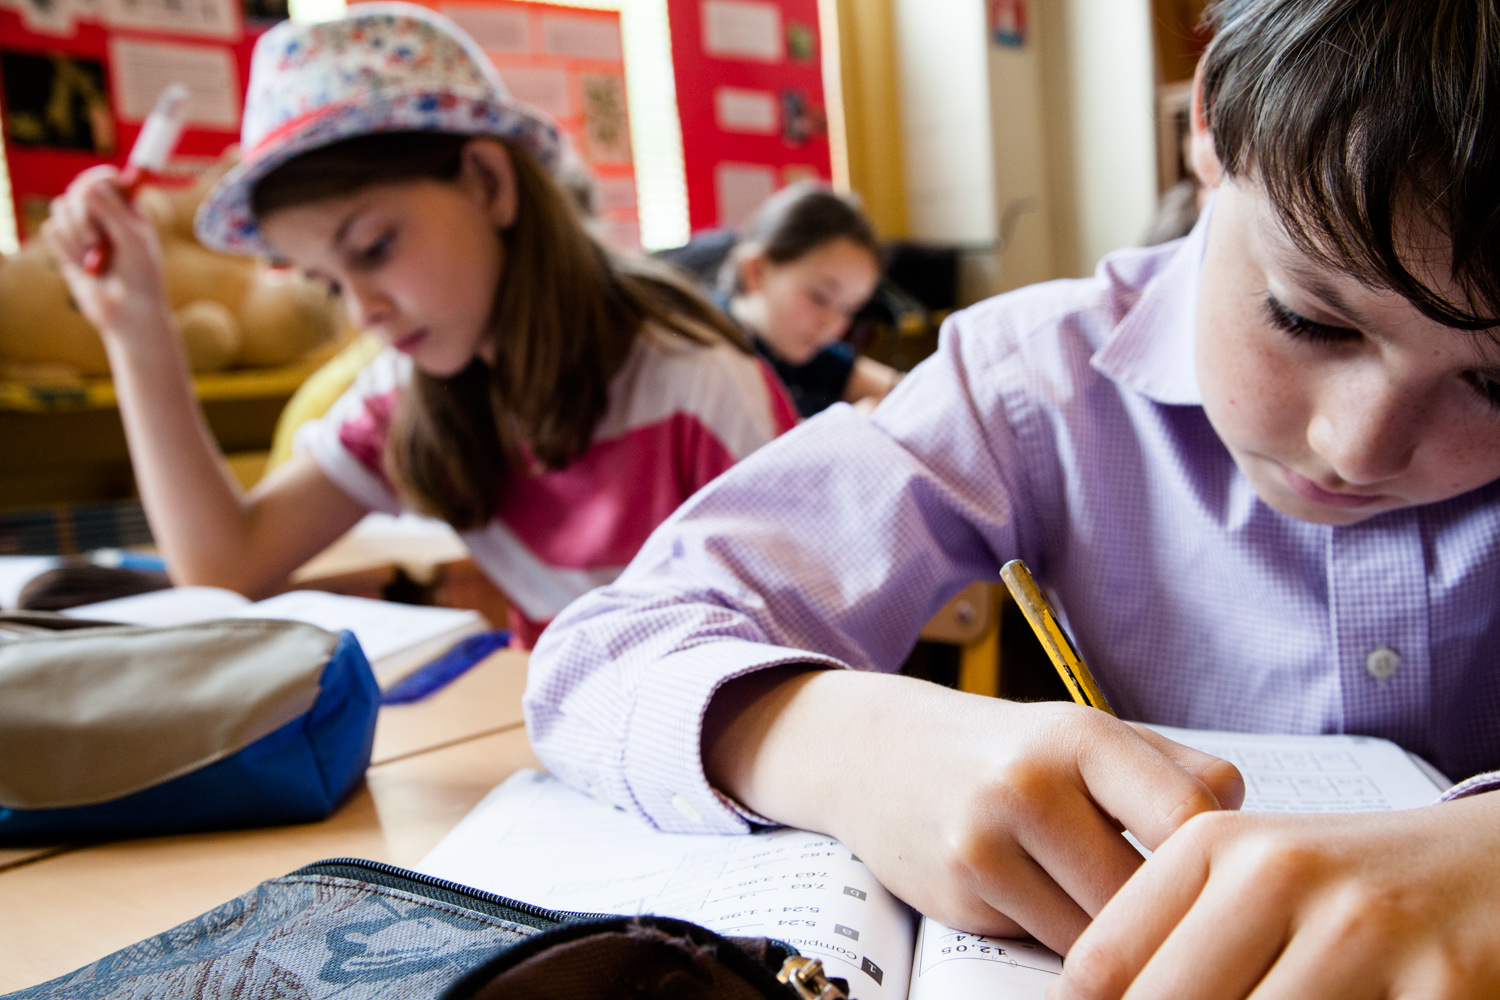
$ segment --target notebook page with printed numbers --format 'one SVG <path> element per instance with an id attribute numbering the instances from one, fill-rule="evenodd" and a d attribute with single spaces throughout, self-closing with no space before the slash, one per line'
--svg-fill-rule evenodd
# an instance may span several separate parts
<path id="1" fill-rule="evenodd" d="M 889 893 L 844 845 L 825 835 L 787 829 L 741 836 L 665 834 L 632 816 L 566 786 L 548 775 L 522 770 L 491 792 L 417 867 L 423 872 L 543 907 L 584 912 L 663 915 L 689 920 L 727 936 L 768 937 L 788 942 L 805 956 L 822 959 L 828 976 L 845 978 L 857 1000 L 903 1000 L 908 994 L 916 930 L 914 913 Z"/>

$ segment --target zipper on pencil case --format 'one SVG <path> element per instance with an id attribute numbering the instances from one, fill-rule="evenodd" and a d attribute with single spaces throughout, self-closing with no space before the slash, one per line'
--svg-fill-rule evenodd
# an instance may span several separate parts
<path id="1" fill-rule="evenodd" d="M 307 865 L 290 873 L 287 877 L 327 877 L 342 878 L 409 892 L 436 901 L 459 905 L 479 912 L 546 930 L 575 921 L 617 918 L 621 915 L 592 912 L 551 910 L 436 877 L 371 860 L 348 857 L 328 859 Z M 768 944 L 786 956 L 782 968 L 782 981 L 800 997 L 810 1000 L 838 1000 L 846 996 L 823 977 L 821 962 L 803 959 L 797 947 L 781 939 L 767 937 Z"/>
<path id="2" fill-rule="evenodd" d="M 554 926 L 578 921 L 605 918 L 617 915 L 588 912 L 551 910 L 443 879 L 379 862 L 356 858 L 333 858 L 307 865 L 292 872 L 286 877 L 313 876 L 345 878 L 405 891 L 439 901 L 457 904 L 493 916 L 548 930 Z"/>

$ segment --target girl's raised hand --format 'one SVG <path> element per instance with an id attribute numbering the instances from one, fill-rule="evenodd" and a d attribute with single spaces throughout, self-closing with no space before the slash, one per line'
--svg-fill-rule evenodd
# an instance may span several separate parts
<path id="1" fill-rule="evenodd" d="M 41 234 L 57 260 L 72 297 L 83 315 L 98 329 L 107 343 L 120 337 L 127 341 L 171 329 L 166 296 L 160 245 L 151 222 L 129 205 L 120 187 L 118 169 L 105 164 L 82 172 L 62 195 L 52 201 L 50 217 L 42 226 Z M 106 240 L 111 248 L 109 265 L 101 274 L 91 274 L 85 260 Z"/>

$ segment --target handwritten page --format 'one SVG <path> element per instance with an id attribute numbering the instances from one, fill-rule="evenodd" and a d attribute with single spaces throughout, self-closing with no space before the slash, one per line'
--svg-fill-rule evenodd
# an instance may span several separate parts
<path id="1" fill-rule="evenodd" d="M 419 864 L 419 871 L 545 907 L 586 912 L 663 915 L 689 920 L 726 935 L 776 938 L 788 942 L 805 955 L 822 959 L 829 975 L 845 978 L 858 1000 L 900 1000 L 908 994 L 915 932 L 912 912 L 887 892 L 862 863 L 835 839 L 805 831 L 781 830 L 751 836 L 665 835 L 637 819 L 534 771 L 521 771 L 492 792 Z"/>

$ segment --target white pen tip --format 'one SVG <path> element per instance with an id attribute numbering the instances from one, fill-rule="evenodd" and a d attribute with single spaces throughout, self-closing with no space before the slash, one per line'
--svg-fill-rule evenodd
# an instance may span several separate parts
<path id="1" fill-rule="evenodd" d="M 173 84 L 165 88 L 158 97 L 138 136 L 128 159 L 129 165 L 142 169 L 159 171 L 164 169 L 180 138 L 186 120 L 187 88 L 180 84 Z"/>

